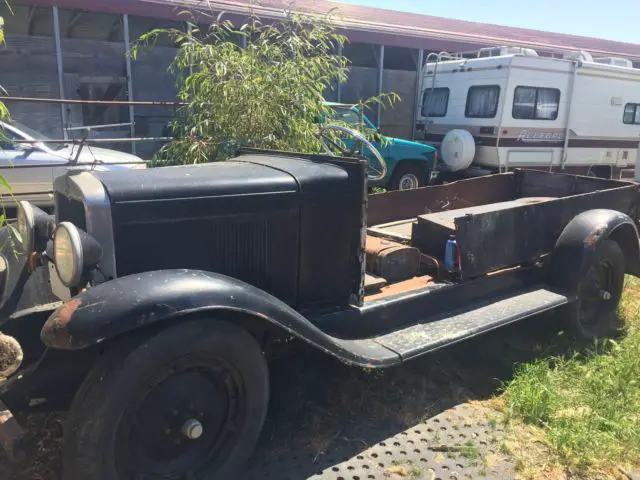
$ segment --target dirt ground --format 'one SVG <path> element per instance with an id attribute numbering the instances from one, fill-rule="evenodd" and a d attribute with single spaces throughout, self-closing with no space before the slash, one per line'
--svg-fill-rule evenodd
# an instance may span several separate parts
<path id="1" fill-rule="evenodd" d="M 530 360 L 553 342 L 557 329 L 550 317 L 535 317 L 524 322 L 456 345 L 414 361 L 402 367 L 379 371 L 347 367 L 303 344 L 292 344 L 277 352 L 271 362 L 272 395 L 270 411 L 259 447 L 251 466 L 252 478 L 260 478 L 261 464 L 267 471 L 269 461 L 279 458 L 282 462 L 290 461 L 293 451 L 308 456 L 310 464 L 318 468 L 300 470 L 292 480 L 304 480 L 336 462 L 344 462 L 345 426 L 350 425 L 371 433 L 359 433 L 360 447 L 351 445 L 345 456 L 357 455 L 359 451 L 398 435 L 418 424 L 425 423 L 461 404 L 481 404 L 498 393 L 503 381 L 511 377 L 514 363 Z M 0 452 L 0 479 L 27 480 L 59 480 L 61 470 L 60 453 L 63 413 L 30 415 L 24 420 L 28 428 L 30 453 L 28 462 L 12 466 Z M 425 478 L 436 480 L 435 476 L 412 467 L 400 466 L 391 467 L 384 478 Z M 460 478 L 472 476 L 460 468 Z M 390 458 L 391 465 L 399 463 Z M 321 475 L 312 478 L 327 478 Z"/>

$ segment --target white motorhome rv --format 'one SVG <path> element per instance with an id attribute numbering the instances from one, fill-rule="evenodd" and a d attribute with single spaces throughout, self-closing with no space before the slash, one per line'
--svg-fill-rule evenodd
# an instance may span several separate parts
<path id="1" fill-rule="evenodd" d="M 476 52 L 473 57 L 443 53 L 429 56 L 423 72 L 422 95 L 416 119 L 416 139 L 440 146 L 444 170 L 456 172 L 473 170 L 505 172 L 512 168 L 533 168 L 610 178 L 632 178 L 636 160 L 640 158 L 640 69 L 635 69 L 629 60 L 617 58 L 593 58 L 588 52 L 568 52 L 560 58 L 538 56 L 534 50 L 516 47 L 492 47 Z"/>

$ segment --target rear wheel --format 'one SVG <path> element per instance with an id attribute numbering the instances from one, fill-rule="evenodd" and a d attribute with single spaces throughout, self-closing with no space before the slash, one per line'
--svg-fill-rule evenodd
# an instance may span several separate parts
<path id="1" fill-rule="evenodd" d="M 400 164 L 394 171 L 390 184 L 390 189 L 395 190 L 409 190 L 419 188 L 427 185 L 428 181 L 426 169 L 424 165 L 414 164 Z"/>
<path id="2" fill-rule="evenodd" d="M 113 349 L 94 368 L 81 387 L 73 403 L 65 429 L 63 461 L 65 478 L 70 480 L 84 478 L 97 480 L 152 479 L 174 480 L 191 479 L 224 480 L 237 477 L 237 472 L 243 469 L 258 439 L 267 410 L 269 388 L 267 367 L 259 345 L 247 332 L 233 325 L 220 322 L 199 321 L 181 324 L 161 332 L 135 348 Z"/>
<path id="3" fill-rule="evenodd" d="M 605 240 L 596 245 L 595 258 L 589 270 L 579 283 L 577 292 L 578 300 L 572 313 L 572 325 L 577 336 L 589 340 L 613 336 L 618 333 L 622 325 L 616 314 L 617 308 L 621 299 L 624 285 L 624 254 L 617 242 L 610 240 Z"/>
<path id="4" fill-rule="evenodd" d="M 628 214 L 629 216 L 634 222 L 637 228 L 640 228 L 640 202 L 634 202 L 632 206 L 631 206 Z"/>

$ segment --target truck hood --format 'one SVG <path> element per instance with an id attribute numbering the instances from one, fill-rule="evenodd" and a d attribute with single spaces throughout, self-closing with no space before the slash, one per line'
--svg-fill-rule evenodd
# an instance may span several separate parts
<path id="1" fill-rule="evenodd" d="M 417 142 L 396 138 L 385 137 L 386 141 L 389 142 L 389 145 L 396 145 L 409 147 L 414 148 L 419 148 L 425 151 L 430 152 L 435 152 L 436 148 L 432 147 L 432 146 Z"/>

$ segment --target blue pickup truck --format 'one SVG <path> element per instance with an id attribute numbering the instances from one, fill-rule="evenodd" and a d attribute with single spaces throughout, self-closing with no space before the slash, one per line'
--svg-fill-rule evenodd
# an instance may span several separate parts
<path id="1" fill-rule="evenodd" d="M 381 153 L 387 164 L 387 175 L 382 179 L 376 182 L 370 182 L 370 187 L 382 187 L 391 190 L 408 190 L 425 186 L 432 182 L 437 176 L 435 169 L 438 152 L 434 147 L 416 142 L 379 135 L 372 143 Z M 332 120 L 353 126 L 356 130 L 367 129 L 378 130 L 372 122 L 361 112 L 357 106 L 327 102 L 327 106 L 331 108 L 335 113 Z M 368 150 L 365 154 L 374 169 L 376 161 Z"/>
<path id="2" fill-rule="evenodd" d="M 380 153 L 386 162 L 387 166 L 387 173 L 382 179 L 369 182 L 369 187 L 378 187 L 390 190 L 408 190 L 426 186 L 433 183 L 438 178 L 438 173 L 435 168 L 438 157 L 437 149 L 429 145 L 397 138 L 384 136 L 377 132 L 371 143 Z M 344 124 L 358 130 L 379 130 L 356 105 L 352 105 L 329 102 L 324 102 L 334 113 L 327 123 L 336 122 Z M 169 122 L 163 129 L 162 137 L 176 137 L 172 126 Z M 371 168 L 375 171 L 377 162 L 372 153 L 365 149 L 364 155 L 368 158 Z M 349 149 L 353 147 L 352 140 L 343 141 Z"/>

